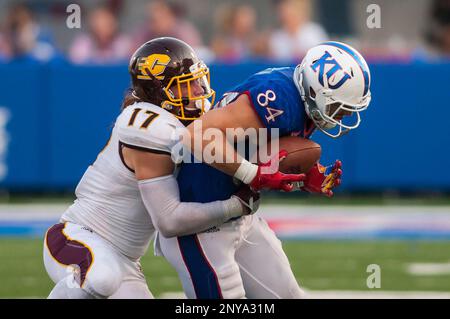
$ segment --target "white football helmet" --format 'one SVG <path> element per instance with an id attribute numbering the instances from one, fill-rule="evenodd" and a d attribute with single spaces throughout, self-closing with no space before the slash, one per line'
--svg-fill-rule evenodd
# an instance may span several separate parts
<path id="1" fill-rule="evenodd" d="M 327 135 L 336 138 L 359 126 L 360 122 L 360 112 L 367 108 L 371 100 L 370 85 L 371 79 L 368 65 L 360 53 L 348 45 L 338 42 L 325 42 L 310 49 L 301 63 L 296 68 L 294 75 L 294 81 L 301 94 L 308 115 L 319 129 Z"/>

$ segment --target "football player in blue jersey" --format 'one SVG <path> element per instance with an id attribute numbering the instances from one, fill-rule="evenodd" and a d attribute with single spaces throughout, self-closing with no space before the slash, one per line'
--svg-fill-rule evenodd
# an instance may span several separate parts
<path id="1" fill-rule="evenodd" d="M 371 100 L 370 87 L 370 71 L 363 57 L 353 48 L 340 42 L 327 42 L 310 49 L 301 63 L 295 67 L 275 68 L 265 70 L 254 75 L 224 95 L 215 106 L 200 119 L 203 131 L 209 128 L 219 129 L 225 134 L 228 128 L 274 128 L 279 130 L 279 136 L 293 135 L 308 139 L 316 129 L 333 138 L 339 137 L 360 125 L 360 113 L 367 108 Z M 173 238 L 158 237 L 156 241 L 157 253 L 161 253 L 176 269 L 183 284 L 184 290 L 188 298 L 301 298 L 303 293 L 291 269 L 280 242 L 264 220 L 256 215 L 246 215 L 198 234 Z M 291 190 L 293 186 L 277 180 L 277 173 L 270 175 L 270 182 L 260 174 L 261 167 L 236 154 L 231 155 L 239 160 L 232 163 L 184 164 L 177 177 L 182 201 L 207 202 L 228 198 L 239 186 L 237 179 L 257 190 L 267 187 Z M 299 188 L 305 191 L 331 196 L 333 188 L 340 184 L 341 162 L 337 161 L 327 169 L 318 163 L 308 171 Z M 196 152 L 195 146 L 206 147 L 209 141 L 194 142 L 196 121 L 187 127 L 191 134 L 191 151 Z M 223 138 L 223 144 L 229 143 Z M 279 156 L 285 156 L 282 150 Z"/>

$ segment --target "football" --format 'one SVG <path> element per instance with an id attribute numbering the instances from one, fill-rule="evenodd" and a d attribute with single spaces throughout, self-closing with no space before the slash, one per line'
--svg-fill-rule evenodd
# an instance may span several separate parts
<path id="1" fill-rule="evenodd" d="M 294 136 L 287 136 L 276 140 L 279 144 L 279 150 L 285 150 L 289 153 L 284 160 L 280 162 L 279 170 L 280 172 L 294 174 L 305 173 L 320 159 L 321 153 L 321 146 L 314 141 Z M 270 152 L 270 143 L 268 143 L 267 148 L 269 151 L 270 156 L 274 156 Z M 275 141 L 271 141 L 272 144 Z"/>

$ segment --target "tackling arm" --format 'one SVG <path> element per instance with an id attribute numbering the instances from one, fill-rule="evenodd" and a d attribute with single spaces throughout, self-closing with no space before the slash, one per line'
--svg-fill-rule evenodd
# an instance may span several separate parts
<path id="1" fill-rule="evenodd" d="M 223 223 L 231 218 L 241 216 L 253 212 L 253 211 L 244 206 L 242 201 L 249 200 L 241 193 L 234 195 L 228 200 L 209 202 L 211 203 L 196 203 L 180 202 L 179 190 L 177 182 L 173 174 L 174 165 L 169 155 L 157 154 L 151 153 L 125 148 L 123 153 L 125 161 L 129 167 L 134 169 L 139 185 L 140 193 L 146 208 L 151 216 L 153 223 L 163 236 L 167 237 L 180 236 L 200 232 Z M 258 196 L 254 193 L 246 196 Z"/>

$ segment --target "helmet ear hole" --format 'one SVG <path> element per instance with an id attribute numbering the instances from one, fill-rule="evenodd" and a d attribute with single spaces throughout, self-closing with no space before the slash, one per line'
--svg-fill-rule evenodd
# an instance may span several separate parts
<path id="1" fill-rule="evenodd" d="M 314 99 L 316 96 L 316 94 L 313 88 L 310 86 L 309 89 L 309 93 L 311 98 Z"/>

